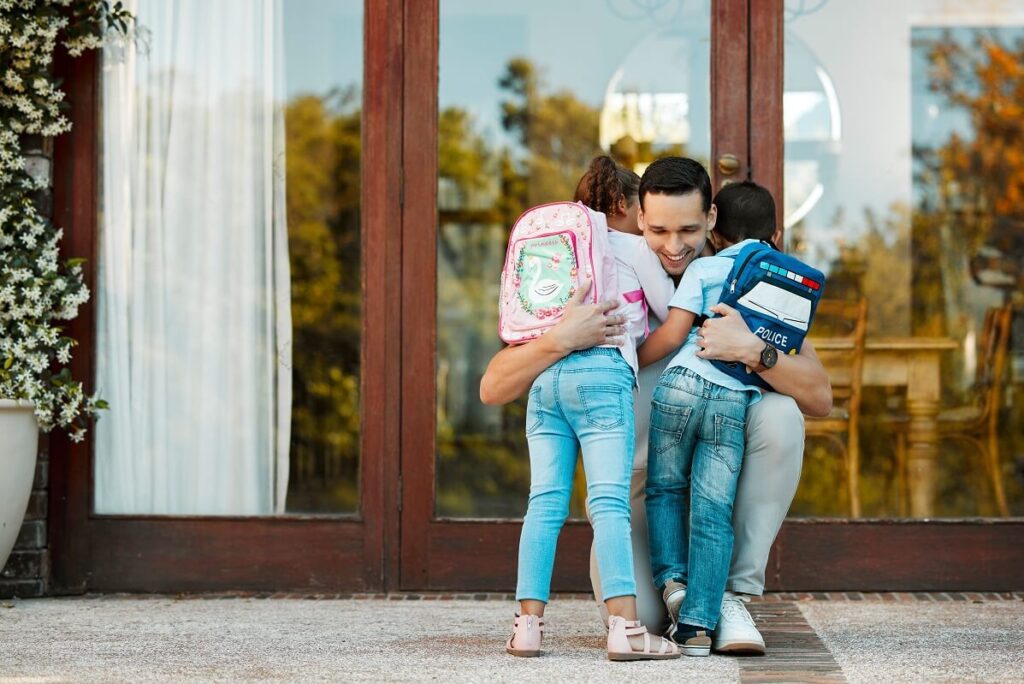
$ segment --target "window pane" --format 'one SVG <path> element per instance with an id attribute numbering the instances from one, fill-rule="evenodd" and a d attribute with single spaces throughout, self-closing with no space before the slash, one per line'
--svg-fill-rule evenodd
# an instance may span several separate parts
<path id="1" fill-rule="evenodd" d="M 362 55 L 363 3 L 358 0 L 290 0 L 284 2 L 286 174 L 292 317 L 294 337 L 292 423 L 287 511 L 292 512 L 355 512 L 359 504 L 358 478 L 360 451 L 360 345 L 362 321 L 360 204 L 361 192 Z"/>
<path id="2" fill-rule="evenodd" d="M 898 3 L 869 0 L 857 3 L 821 2 L 787 13 L 785 69 L 785 210 L 788 248 L 828 273 L 827 299 L 867 299 L 868 311 L 860 417 L 859 480 L 863 516 L 998 516 L 1024 514 L 1024 320 L 1019 311 L 1024 269 L 1024 229 L 1019 200 L 1024 181 L 1024 146 L 1020 120 L 1024 86 L 1018 66 L 1024 58 L 1024 2 L 985 3 L 908 0 Z M 803 478 L 793 512 L 800 515 L 847 515 L 851 509 L 846 484 L 850 472 L 839 443 L 809 438 Z M 848 351 L 822 354 L 837 374 Z M 817 331 L 819 348 L 839 334 L 828 328 Z M 870 34 L 872 49 L 862 49 Z"/>
<path id="3" fill-rule="evenodd" d="M 585 7 L 567 0 L 516 2 L 493 6 L 467 0 L 442 0 L 440 9 L 439 165 L 438 198 L 437 515 L 460 517 L 519 517 L 525 510 L 529 485 L 529 468 L 524 426 L 525 400 L 503 407 L 483 407 L 478 400 L 479 380 L 491 356 L 502 346 L 497 334 L 498 287 L 508 232 L 516 217 L 529 206 L 553 200 L 571 200 L 577 182 L 593 155 L 607 152 L 639 172 L 659 155 L 684 154 L 707 162 L 710 153 L 709 20 L 707 3 L 590 3 Z M 578 470 L 572 514 L 583 516 L 582 472 Z"/>
<path id="4" fill-rule="evenodd" d="M 97 386 L 113 407 L 96 429 L 96 510 L 101 513 L 144 514 L 269 515 L 292 511 L 345 512 L 357 508 L 360 302 L 359 176 L 361 89 L 361 3 L 340 1 L 224 0 L 220 2 L 140 0 L 128 4 L 140 26 L 137 42 L 105 50 L 103 77 L 103 187 L 98 290 Z"/>

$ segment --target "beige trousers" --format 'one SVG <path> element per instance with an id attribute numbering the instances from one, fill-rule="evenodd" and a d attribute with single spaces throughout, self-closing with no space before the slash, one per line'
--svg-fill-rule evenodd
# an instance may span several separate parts
<path id="1" fill-rule="evenodd" d="M 803 416 L 792 398 L 776 393 L 766 393 L 760 402 L 748 409 L 746 433 L 747 443 L 735 500 L 733 522 L 735 543 L 727 590 L 760 596 L 764 589 L 766 567 L 771 546 L 786 516 L 799 482 L 804 448 Z M 666 612 L 659 593 L 652 580 L 644 492 L 646 480 L 646 453 L 651 387 L 642 373 L 637 408 L 637 450 L 631 484 L 631 530 L 637 593 L 637 607 L 640 620 L 651 629 L 660 631 L 666 621 Z M 600 591 L 600 577 L 592 547 L 590 559 L 590 576 L 603 620 L 607 623 L 607 614 Z"/>

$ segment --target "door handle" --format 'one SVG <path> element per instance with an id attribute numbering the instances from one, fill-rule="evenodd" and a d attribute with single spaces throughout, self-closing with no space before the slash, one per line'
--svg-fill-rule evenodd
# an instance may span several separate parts
<path id="1" fill-rule="evenodd" d="M 740 169 L 740 161 L 734 154 L 723 154 L 718 160 L 718 167 L 722 176 L 732 176 Z"/>

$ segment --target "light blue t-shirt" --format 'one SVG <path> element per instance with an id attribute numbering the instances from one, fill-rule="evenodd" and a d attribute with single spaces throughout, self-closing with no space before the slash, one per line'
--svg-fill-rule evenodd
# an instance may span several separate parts
<path id="1" fill-rule="evenodd" d="M 686 269 L 668 306 L 692 312 L 697 315 L 715 316 L 709 309 L 718 303 L 723 287 L 734 264 L 734 257 L 746 245 L 758 242 L 757 240 L 745 240 L 723 250 L 714 256 L 697 258 Z M 749 392 L 748 407 L 760 400 L 761 394 L 757 387 L 744 384 L 739 380 L 721 371 L 709 361 L 695 355 L 699 350 L 696 340 L 697 332 L 696 326 L 690 332 L 685 343 L 669 364 L 667 368 L 680 367 L 689 369 L 711 383 L 730 389 Z"/>

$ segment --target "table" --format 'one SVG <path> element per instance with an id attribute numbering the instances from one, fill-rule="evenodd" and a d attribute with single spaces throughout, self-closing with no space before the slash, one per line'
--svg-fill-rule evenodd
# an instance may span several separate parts
<path id="1" fill-rule="evenodd" d="M 910 494 L 910 512 L 912 517 L 923 518 L 932 516 L 934 511 L 938 433 L 936 418 L 939 410 L 941 392 L 940 365 L 943 352 L 957 349 L 959 345 L 955 340 L 943 337 L 901 337 L 897 338 L 869 338 L 866 342 L 862 381 L 864 386 L 905 387 L 909 419 L 907 472 Z M 839 364 L 839 358 L 853 349 L 853 341 L 849 338 L 810 338 L 834 385 L 841 386 L 850 382 L 848 364 Z"/>

